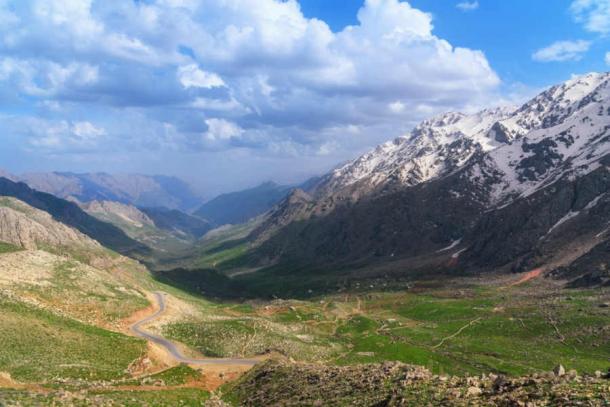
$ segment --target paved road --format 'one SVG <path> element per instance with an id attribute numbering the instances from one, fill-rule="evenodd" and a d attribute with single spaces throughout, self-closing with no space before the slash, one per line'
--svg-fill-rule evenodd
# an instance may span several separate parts
<path id="1" fill-rule="evenodd" d="M 161 315 L 166 310 L 165 298 L 162 292 L 154 292 L 158 304 L 159 310 L 153 314 L 133 324 L 130 328 L 133 333 L 138 336 L 161 346 L 167 350 L 171 356 L 175 358 L 179 362 L 194 365 L 253 365 L 259 363 L 259 360 L 251 359 L 225 358 L 194 359 L 186 357 L 179 350 L 174 343 L 165 338 L 148 332 L 142 326 L 152 321 Z"/>

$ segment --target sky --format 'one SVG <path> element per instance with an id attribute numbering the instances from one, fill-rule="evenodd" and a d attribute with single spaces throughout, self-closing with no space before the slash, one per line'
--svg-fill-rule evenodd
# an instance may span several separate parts
<path id="1" fill-rule="evenodd" d="M 417 122 L 432 115 L 452 110 L 468 112 L 501 104 L 519 104 L 545 88 L 582 73 L 610 70 L 610 0 L 501 1 L 497 0 L 69 0 L 0 0 L 0 167 L 12 172 L 57 171 L 161 174 L 182 176 L 206 197 L 272 180 L 283 184 L 296 183 L 325 172 L 379 144 L 408 132 Z"/>

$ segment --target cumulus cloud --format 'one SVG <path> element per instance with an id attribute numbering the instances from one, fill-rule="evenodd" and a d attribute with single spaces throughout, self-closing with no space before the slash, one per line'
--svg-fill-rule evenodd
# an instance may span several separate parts
<path id="1" fill-rule="evenodd" d="M 224 119 L 213 118 L 205 120 L 205 124 L 206 124 L 208 128 L 204 135 L 205 139 L 212 141 L 224 141 L 233 139 L 240 138 L 244 131 L 244 130 L 234 123 L 231 122 Z"/>
<path id="2" fill-rule="evenodd" d="M 323 20 L 304 17 L 297 0 L 153 0 L 149 1 L 91 0 L 0 0 L 0 88 L 11 89 L 5 94 L 17 99 L 15 103 L 26 106 L 33 103 L 56 124 L 56 134 L 40 143 L 55 144 L 60 152 L 63 140 L 78 140 L 75 123 L 88 122 L 106 132 L 98 138 L 112 140 L 114 150 L 190 150 L 246 149 L 257 155 L 301 154 L 341 160 L 400 133 L 425 116 L 447 110 L 457 110 L 485 104 L 496 98 L 500 80 L 481 51 L 454 46 L 435 34 L 432 15 L 399 0 L 365 0 L 357 15 L 357 23 L 335 33 Z M 74 150 L 76 141 L 66 142 L 66 151 Z"/>
<path id="3" fill-rule="evenodd" d="M 576 41 L 557 41 L 546 47 L 538 50 L 531 57 L 536 61 L 542 62 L 563 61 L 577 61 L 581 59 L 584 54 L 588 51 L 591 45 L 591 42 L 582 40 Z"/>
<path id="4" fill-rule="evenodd" d="M 103 142 L 103 138 L 107 134 L 105 129 L 97 126 L 87 121 L 72 122 L 64 120 L 56 122 L 51 122 L 44 120 L 31 120 L 25 124 L 28 126 L 28 142 L 30 146 L 50 152 L 54 153 L 68 150 L 72 152 L 76 151 L 80 152 L 84 150 L 93 150 L 98 149 Z"/>
<path id="5" fill-rule="evenodd" d="M 464 1 L 456 4 L 456 8 L 457 8 L 463 11 L 471 11 L 475 10 L 479 8 L 479 2 L 477 1 Z"/>
<path id="6" fill-rule="evenodd" d="M 575 20 L 583 25 L 587 31 L 604 35 L 610 33 L 610 0 L 575 0 L 571 3 L 570 10 Z"/>
<path id="7" fill-rule="evenodd" d="M 191 64 L 179 67 L 177 72 L 178 78 L 183 87 L 188 88 L 192 87 L 203 88 L 212 88 L 225 86 L 224 81 L 217 74 L 200 70 L 196 64 Z"/>

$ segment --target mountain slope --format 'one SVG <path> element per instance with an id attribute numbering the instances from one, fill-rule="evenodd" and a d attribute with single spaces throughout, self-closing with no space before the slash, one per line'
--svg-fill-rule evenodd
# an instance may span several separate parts
<path id="1" fill-rule="evenodd" d="M 41 246 L 55 246 L 72 247 L 77 246 L 81 248 L 97 251 L 103 249 L 100 244 L 87 236 L 53 219 L 50 214 L 32 207 L 12 197 L 0 197 L 0 241 L 9 243 L 15 246 L 27 249 L 35 249 Z"/>
<path id="2" fill-rule="evenodd" d="M 136 174 L 119 174 L 93 173 L 83 174 L 52 172 L 50 173 L 31 173 L 18 176 L 19 180 L 24 182 L 34 189 L 52 194 L 61 198 L 75 200 L 79 202 L 102 201 L 114 201 L 144 207 L 157 207 L 161 206 L 174 209 L 189 210 L 200 204 L 201 200 L 184 181 L 174 177 L 160 176 L 151 176 Z"/>
<path id="3" fill-rule="evenodd" d="M 173 210 L 160 207 L 152 208 L 141 208 L 141 211 L 149 217 L 157 228 L 164 230 L 171 233 L 180 238 L 188 240 L 195 240 L 200 238 L 212 229 L 211 225 L 206 221 L 197 217 L 189 215 L 178 210 Z"/>
<path id="4" fill-rule="evenodd" d="M 503 269 L 520 271 L 544 266 L 546 271 L 571 264 L 607 239 L 610 214 L 607 204 L 607 194 L 610 182 L 610 74 L 590 74 L 551 88 L 517 109 L 487 110 L 474 115 L 448 114 L 423 122 L 410 135 L 385 144 L 327 175 L 304 200 L 292 196 L 277 206 L 264 223 L 251 237 L 259 243 L 253 254 L 259 264 L 302 266 L 337 270 L 343 267 L 394 264 L 400 270 L 485 271 Z M 610 261 L 610 254 L 593 256 L 603 263 Z"/>
<path id="5" fill-rule="evenodd" d="M 35 191 L 23 183 L 16 183 L 4 178 L 0 178 L 0 195 L 14 197 L 28 204 L 33 207 L 49 213 L 55 220 L 72 227 L 109 248 L 123 254 L 140 254 L 148 252 L 148 248 L 140 243 L 130 238 L 121 230 L 115 226 L 97 219 L 84 212 L 79 206 L 74 203 L 58 198 L 51 194 Z"/>
<path id="6" fill-rule="evenodd" d="M 256 187 L 236 192 L 221 195 L 202 205 L 199 209 L 194 212 L 195 215 L 207 220 L 218 226 L 229 224 L 239 224 L 264 213 L 270 209 L 287 195 L 291 189 L 291 187 L 279 185 L 272 182 L 266 182 Z"/>

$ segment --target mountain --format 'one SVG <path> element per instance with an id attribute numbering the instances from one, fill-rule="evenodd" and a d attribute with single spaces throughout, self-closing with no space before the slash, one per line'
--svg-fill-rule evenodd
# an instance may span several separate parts
<path id="1" fill-rule="evenodd" d="M 47 212 L 57 221 L 70 226 L 100 243 L 104 246 L 123 254 L 141 254 L 149 251 L 146 246 L 130 238 L 120 229 L 113 225 L 99 220 L 83 211 L 78 205 L 50 194 L 34 190 L 22 182 L 17 183 L 4 178 L 0 178 L 0 196 L 14 197 L 37 209 Z"/>
<path id="2" fill-rule="evenodd" d="M 568 266 L 572 277 L 592 271 L 579 265 L 592 258 L 597 275 L 592 281 L 606 281 L 604 266 L 610 259 L 603 249 L 609 237 L 610 207 L 610 74 L 594 74 L 573 79 L 544 92 L 520 107 L 485 110 L 472 115 L 448 113 L 423 122 L 408 135 L 384 144 L 324 176 L 310 191 L 294 193 L 274 208 L 261 227 L 250 236 L 257 244 L 252 254 L 259 265 L 305 270 L 352 270 L 364 267 L 393 273 L 466 272 L 498 270 L 523 271 L 541 267 L 547 272 Z"/>
<path id="3" fill-rule="evenodd" d="M 34 208 L 15 198 L 9 197 L 0 197 L 0 241 L 11 244 L 17 247 L 28 249 L 36 249 L 40 247 L 77 247 L 97 251 L 103 248 L 100 244 L 79 231 L 54 220 L 49 213 Z"/>
<path id="4" fill-rule="evenodd" d="M 194 193 L 189 185 L 178 178 L 165 176 L 151 176 L 135 174 L 122 174 L 90 173 L 80 174 L 60 172 L 51 172 L 49 173 L 31 173 L 18 176 L 19 180 L 27 184 L 34 189 L 52 194 L 62 198 L 84 203 L 94 201 L 114 201 L 141 207 L 166 207 L 174 209 L 191 210 L 201 203 L 201 199 Z"/>
<path id="5" fill-rule="evenodd" d="M 149 217 L 157 228 L 167 231 L 182 239 L 191 240 L 196 240 L 200 238 L 212 229 L 210 223 L 197 217 L 189 215 L 178 210 L 159 207 L 153 208 L 141 208 L 142 212 Z"/>
<path id="6" fill-rule="evenodd" d="M 272 182 L 267 182 L 255 187 L 241 191 L 224 194 L 219 196 L 204 204 L 193 214 L 207 220 L 218 226 L 229 224 L 236 224 L 243 223 L 253 218 L 266 212 L 281 200 L 287 196 L 292 187 L 280 185 Z"/>
<path id="7" fill-rule="evenodd" d="M 199 218 L 191 216 L 177 210 L 172 210 L 165 208 L 137 208 L 131 205 L 113 201 L 93 201 L 80 205 L 87 213 L 102 221 L 107 222 L 119 228 L 131 238 L 145 245 L 163 252 L 185 249 L 211 229 L 209 224 Z"/>

